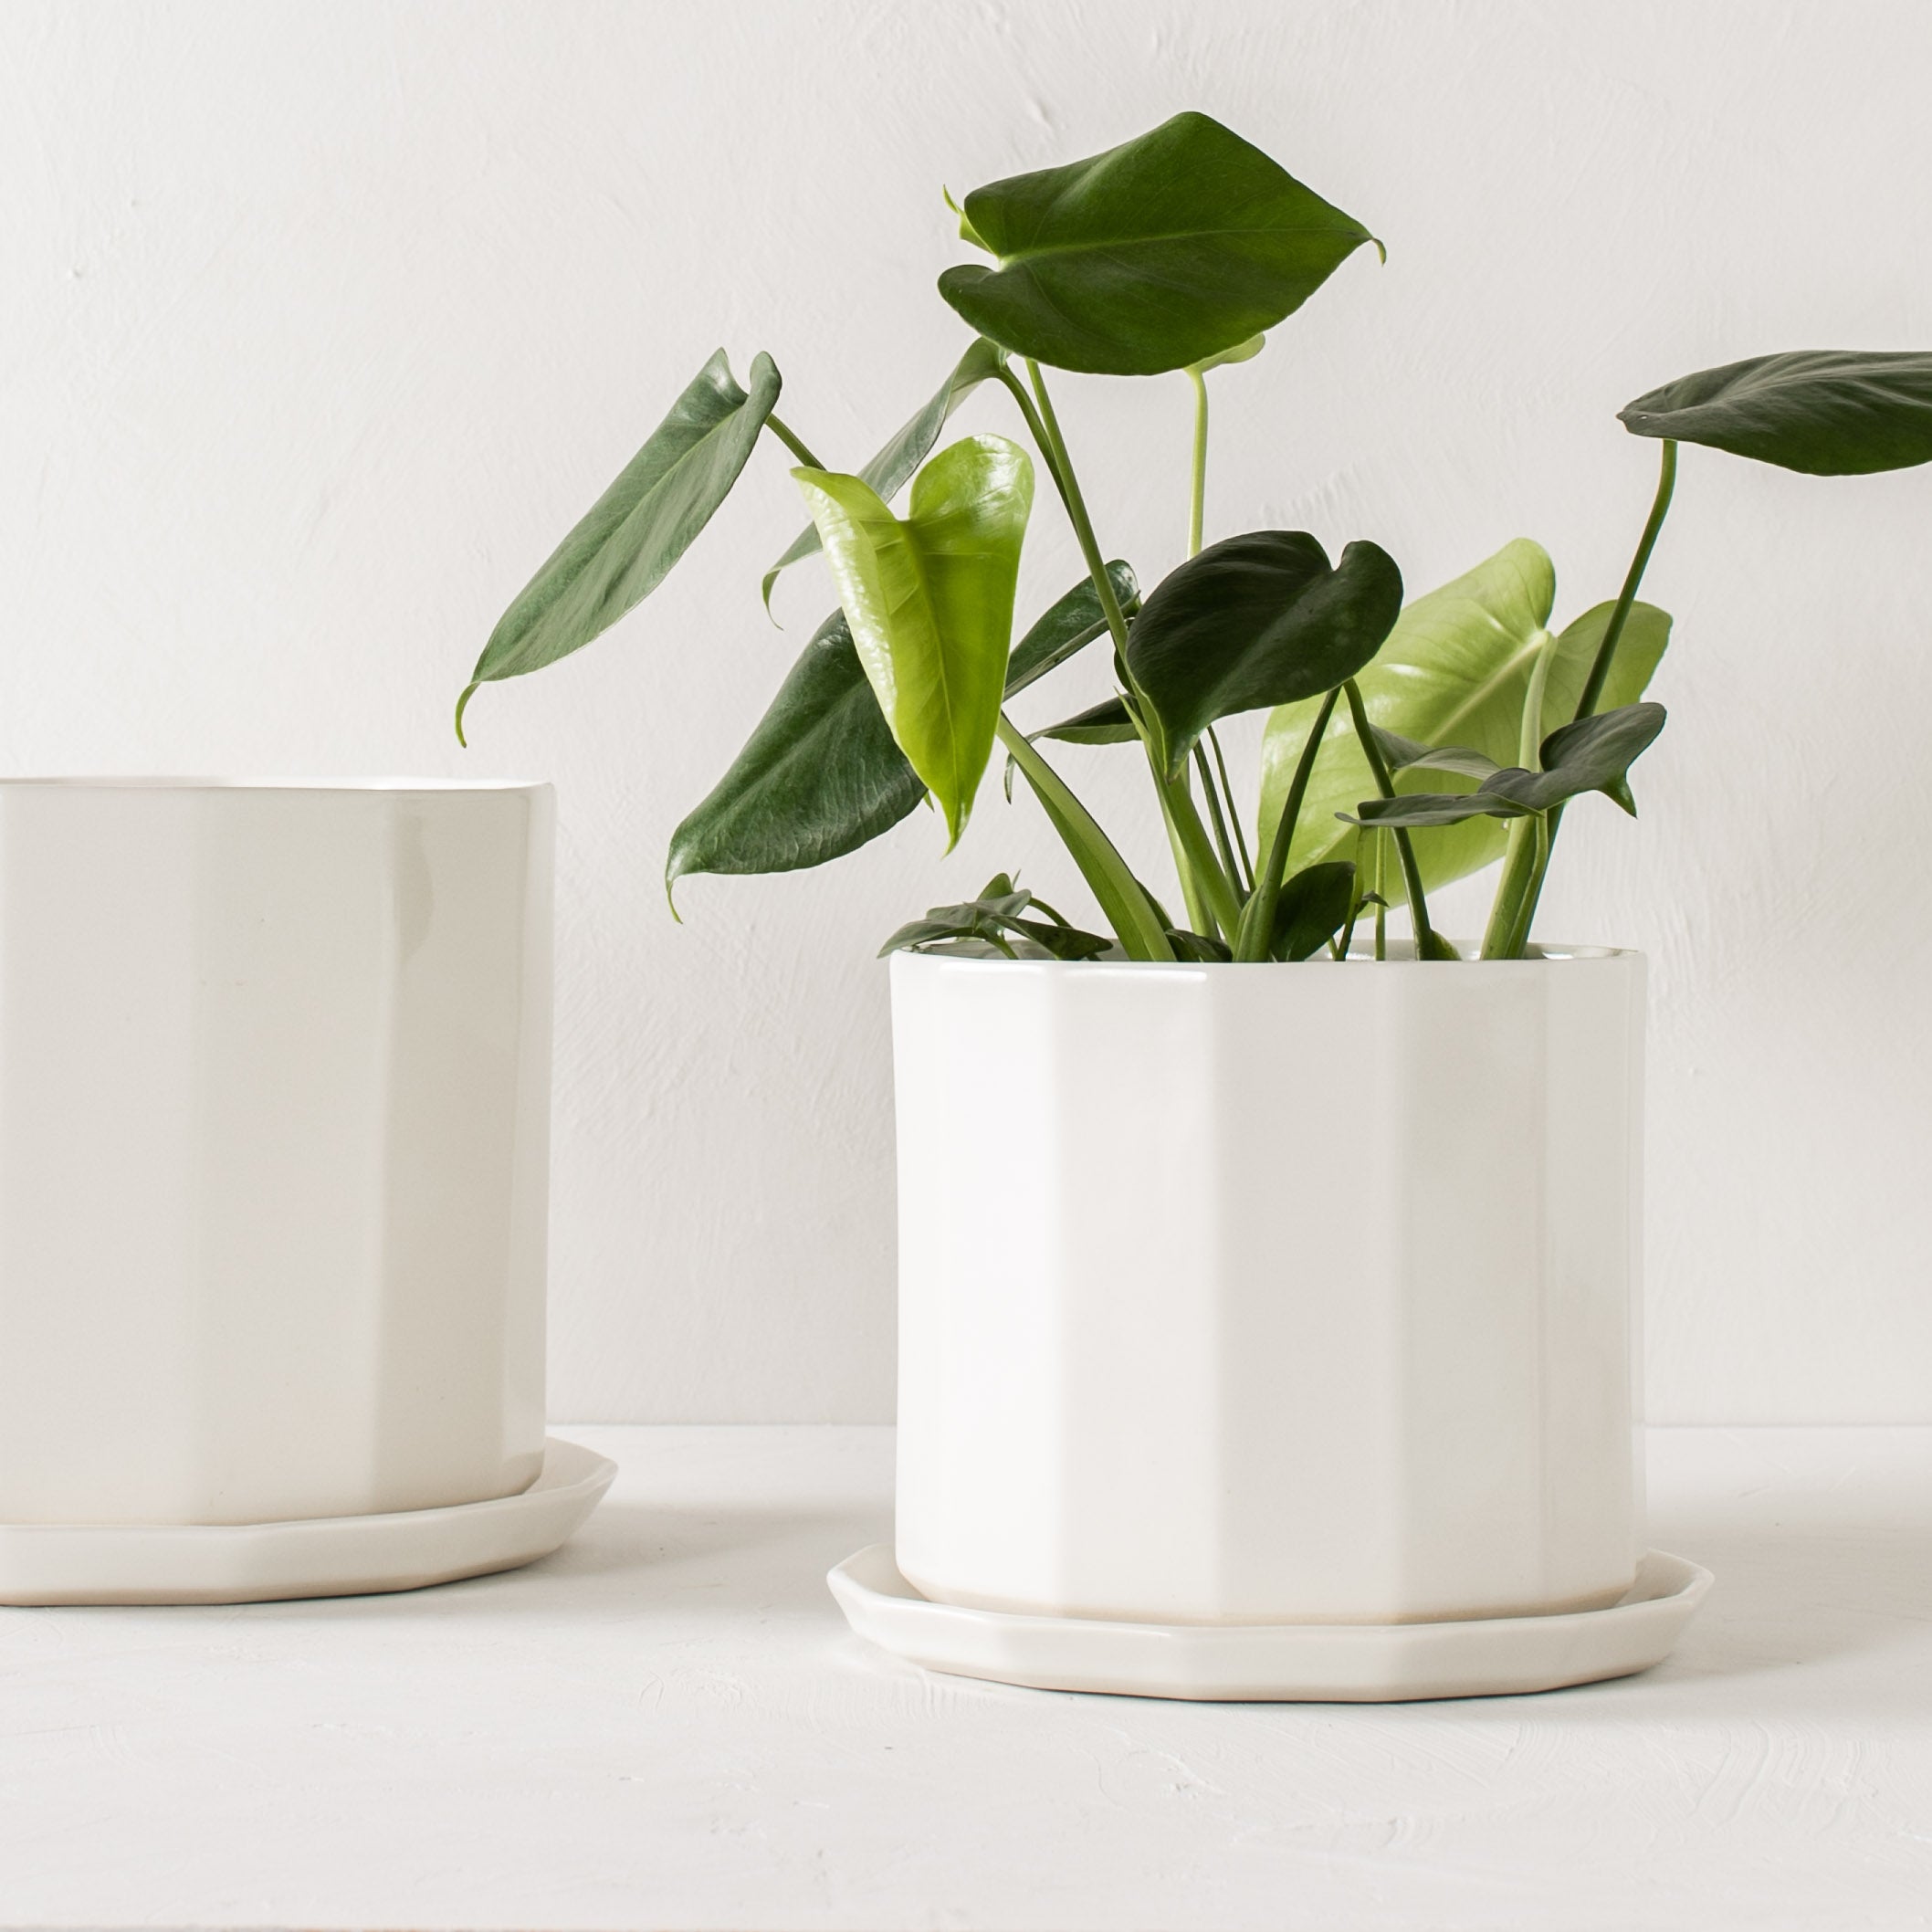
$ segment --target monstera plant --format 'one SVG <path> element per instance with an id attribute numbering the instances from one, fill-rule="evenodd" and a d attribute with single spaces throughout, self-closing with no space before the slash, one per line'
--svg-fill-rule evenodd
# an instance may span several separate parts
<path id="1" fill-rule="evenodd" d="M 1555 572 L 1543 550 L 1525 539 L 1406 606 L 1397 563 L 1371 541 L 1350 541 L 1334 559 L 1312 533 L 1264 529 L 1202 544 L 1209 373 L 1248 359 L 1372 235 L 1216 121 L 1186 112 L 1099 156 L 975 189 L 955 206 L 961 239 L 989 258 L 946 269 L 938 290 L 975 334 L 934 394 L 856 471 L 823 463 L 777 414 L 780 372 L 760 352 L 740 386 L 721 351 L 706 362 L 641 449 L 503 614 L 457 706 L 457 733 L 478 687 L 540 669 L 588 644 L 650 593 L 698 538 L 767 433 L 787 451 L 810 519 L 763 576 L 766 604 L 781 573 L 822 551 L 838 595 L 730 769 L 672 835 L 666 877 L 812 867 L 856 850 L 930 800 L 955 845 L 997 755 L 1029 785 L 1081 873 L 1108 931 L 1089 932 L 1002 874 L 974 898 L 934 908 L 887 944 L 1017 954 L 1242 962 L 1347 955 L 1365 910 L 1382 957 L 1388 908 L 1406 905 L 1420 958 L 1455 958 L 1427 913 L 1431 887 L 1502 860 L 1483 958 L 1523 957 L 1566 806 L 1590 792 L 1635 811 L 1627 772 L 1665 722 L 1643 694 L 1667 645 L 1670 619 L 1635 596 L 1672 495 L 1677 444 L 1689 440 L 1819 475 L 1898 467 L 1932 458 L 1932 357 L 1833 352 L 1770 356 L 1689 377 L 1638 399 L 1622 418 L 1636 434 L 1663 438 L 1663 479 L 1621 594 L 1554 630 Z M 1047 388 L 1046 369 L 1133 378 L 1184 373 L 1195 397 L 1187 558 L 1143 594 L 1134 570 L 1106 556 Z M 1172 915 L 1040 749 L 1042 741 L 1138 746 L 1168 833 L 1182 916 Z M 1036 490 L 1036 461 L 1072 526 L 1087 574 L 1014 638 L 1017 569 Z M 1118 688 L 1104 703 L 1033 732 L 1013 722 L 1008 700 L 1103 639 Z M 1252 836 L 1232 793 L 1217 726 L 1265 711 L 1260 808 Z M 1033 446 L 985 432 L 937 447 L 953 413 L 982 391 L 1001 393 Z"/>

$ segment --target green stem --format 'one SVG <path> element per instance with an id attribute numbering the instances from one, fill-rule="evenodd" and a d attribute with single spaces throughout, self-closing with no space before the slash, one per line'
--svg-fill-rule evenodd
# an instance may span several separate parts
<path id="1" fill-rule="evenodd" d="M 1209 432 L 1208 401 L 1204 376 L 1199 369 L 1191 367 L 1186 372 L 1193 386 L 1195 396 L 1195 417 L 1191 480 L 1191 498 L 1188 554 L 1191 559 L 1199 553 L 1202 546 L 1204 514 L 1204 488 Z"/>
<path id="2" fill-rule="evenodd" d="M 768 414 L 763 425 L 772 432 L 790 451 L 805 466 L 822 471 L 827 468 L 802 440 L 774 414 Z"/>
<path id="3" fill-rule="evenodd" d="M 1234 950 L 1237 961 L 1258 961 L 1267 957 L 1289 849 L 1322 741 L 1337 703 L 1339 691 L 1329 690 L 1311 727 L 1276 824 L 1263 856 L 1255 888 L 1243 914 Z"/>
<path id="4" fill-rule="evenodd" d="M 1331 941 L 1331 951 L 1337 960 L 1343 961 L 1347 959 L 1366 893 L 1364 883 L 1366 841 L 1373 835 L 1365 828 L 1357 828 L 1355 847 L 1355 877 L 1351 890 L 1348 919 L 1338 941 Z"/>
<path id="5" fill-rule="evenodd" d="M 1435 936 L 1429 921 L 1419 867 L 1407 827 L 1395 827 L 1393 835 L 1404 880 L 1418 960 L 1433 959 L 1436 952 Z M 1370 724 L 1356 680 L 1349 678 L 1343 685 L 1355 729 L 1380 793 L 1385 799 L 1396 796 L 1389 766 Z"/>
<path id="6" fill-rule="evenodd" d="M 1127 623 L 1108 572 L 1041 370 L 1035 362 L 1027 358 L 1026 366 L 1033 393 L 1031 404 L 1007 371 L 1007 385 L 1019 400 L 1034 437 L 1053 471 L 1115 646 L 1116 668 L 1130 699 L 1138 695 L 1127 662 Z M 1189 902 L 1191 918 L 1199 917 L 1202 909 L 1231 930 L 1239 912 L 1233 886 L 1220 866 L 1182 779 L 1177 782 L 1167 778 L 1164 768 L 1165 749 L 1157 731 L 1137 718 L 1137 723 L 1178 851 L 1183 892 Z"/>
<path id="7" fill-rule="evenodd" d="M 1661 445 L 1659 478 L 1651 510 L 1574 714 L 1578 719 L 1593 715 L 1604 689 L 1625 625 L 1672 501 L 1677 467 L 1677 444 L 1667 438 Z M 1564 814 L 1560 804 L 1546 815 L 1534 843 L 1528 877 L 1521 884 L 1509 929 L 1510 957 L 1520 957 L 1526 950 Z"/>
<path id="8" fill-rule="evenodd" d="M 1243 875 L 1231 843 L 1222 802 L 1205 747 L 1197 740 L 1193 755 L 1206 797 L 1214 840 L 1223 871 L 1238 886 Z"/>
<path id="9" fill-rule="evenodd" d="M 1376 906 L 1373 957 L 1379 962 L 1386 960 L 1386 921 L 1385 862 L 1389 834 L 1379 828 L 1376 833 L 1375 881 Z"/>
<path id="10" fill-rule="evenodd" d="M 1516 958 L 1511 938 L 1520 921 L 1523 903 L 1536 876 L 1538 853 L 1546 842 L 1542 814 L 1509 821 L 1504 864 L 1481 945 L 1480 958 Z M 1531 669 L 1519 725 L 1518 764 L 1527 771 L 1539 771 L 1543 717 L 1549 674 L 1557 650 L 1557 639 L 1546 631 Z"/>
<path id="11" fill-rule="evenodd" d="M 1171 961 L 1174 956 L 1162 922 L 1117 848 L 1081 803 L 1003 711 L 997 726 L 998 739 L 1024 774 L 1095 896 L 1124 950 L 1134 960 Z"/>
<path id="12" fill-rule="evenodd" d="M 1244 836 L 1240 812 L 1235 803 L 1223 754 L 1213 727 L 1209 726 L 1206 735 L 1213 756 L 1240 864 L 1243 886 L 1246 892 L 1253 892 L 1255 876 Z"/>
<path id="13" fill-rule="evenodd" d="M 1676 470 L 1677 443 L 1667 438 L 1661 443 L 1660 475 L 1653 506 L 1611 619 L 1591 666 L 1574 717 L 1580 719 L 1592 715 L 1601 696 L 1620 639 L 1672 499 Z"/>
<path id="14" fill-rule="evenodd" d="M 1233 935 L 1238 929 L 1241 908 L 1231 881 L 1223 871 L 1191 793 L 1185 769 L 1178 779 L 1168 780 L 1154 772 L 1163 805 L 1184 859 L 1181 884 L 1191 901 L 1191 917 L 1204 909 L 1213 929 L 1206 936 Z"/>
<path id="15" fill-rule="evenodd" d="M 1126 621 L 1108 572 L 1038 365 L 1029 358 L 1026 365 L 1034 394 L 1033 402 L 1007 367 L 1002 367 L 1002 378 L 1019 402 L 1035 440 L 1048 462 L 1067 512 L 1118 656 L 1124 666 L 1128 641 Z"/>

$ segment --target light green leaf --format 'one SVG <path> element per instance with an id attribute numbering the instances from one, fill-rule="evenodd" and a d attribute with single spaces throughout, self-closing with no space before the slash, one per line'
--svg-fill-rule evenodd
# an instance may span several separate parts
<path id="1" fill-rule="evenodd" d="M 1555 599 L 1555 572 L 1547 553 L 1532 541 L 1517 540 L 1469 572 L 1406 605 L 1381 651 L 1356 680 L 1373 724 L 1423 745 L 1459 747 L 1504 768 L 1517 764 L 1530 674 Z M 1345 713 L 1331 721 L 1291 847 L 1290 868 L 1349 856 L 1355 834 L 1336 814 L 1350 814 L 1377 789 Z M 1545 689 L 1542 722 L 1545 735 L 1570 720 L 1613 605 L 1607 602 L 1586 612 L 1559 635 Z M 1426 891 L 1474 872 L 1501 856 L 1507 834 L 1496 818 L 1479 815 L 1414 842 Z M 1632 609 L 1601 702 L 1606 710 L 1641 698 L 1667 645 L 1671 619 L 1657 607 L 1638 603 Z M 1274 824 L 1318 704 L 1305 701 L 1273 712 L 1265 732 L 1261 823 Z M 1475 784 L 1444 786 L 1439 775 L 1416 768 L 1397 777 L 1397 793 L 1452 793 Z"/>
<path id="2" fill-rule="evenodd" d="M 991 752 L 1004 682 L 1018 564 L 1033 494 L 1033 466 L 1024 451 L 1003 437 L 982 436 L 959 441 L 928 463 L 914 482 L 908 519 L 902 520 L 858 478 L 803 468 L 794 470 L 822 540 L 859 657 L 895 740 L 944 813 L 951 844 L 957 844 Z"/>
<path id="3" fill-rule="evenodd" d="M 997 266 L 960 265 L 940 276 L 940 294 L 975 330 L 1020 355 L 1072 371 L 1149 375 L 1201 362 L 1244 344 L 1297 309 L 1353 250 L 1372 238 L 1361 225 L 1297 181 L 1262 152 L 1206 115 L 1189 111 L 1120 146 L 1079 162 L 994 183 L 966 196 L 963 222 L 972 239 L 996 257 Z"/>
<path id="4" fill-rule="evenodd" d="M 935 394 L 856 473 L 882 499 L 889 502 L 931 451 L 944 425 L 957 407 L 980 383 L 997 375 L 1005 352 L 983 338 L 976 338 Z M 808 524 L 762 578 L 762 594 L 768 610 L 776 580 L 785 568 L 820 551 L 820 540 L 816 526 Z"/>
<path id="5" fill-rule="evenodd" d="M 1932 353 L 1918 352 L 1813 351 L 1760 356 L 1691 374 L 1642 395 L 1619 414 L 1627 429 L 1640 436 L 1700 444 L 1804 473 L 1819 475 L 1868 474 L 1932 462 Z"/>
<path id="6" fill-rule="evenodd" d="M 751 363 L 749 392 L 734 382 L 721 349 L 708 362 L 634 458 L 506 610 L 486 646 L 457 705 L 457 730 L 461 739 L 463 710 L 478 685 L 533 672 L 579 649 L 614 624 L 656 588 L 705 526 L 735 483 L 781 391 L 780 372 L 762 352 Z"/>
<path id="7" fill-rule="evenodd" d="M 1193 373 L 1203 374 L 1216 368 L 1244 362 L 1257 356 L 1265 347 L 1266 339 L 1265 333 L 1258 333 L 1249 339 L 1188 366 Z"/>

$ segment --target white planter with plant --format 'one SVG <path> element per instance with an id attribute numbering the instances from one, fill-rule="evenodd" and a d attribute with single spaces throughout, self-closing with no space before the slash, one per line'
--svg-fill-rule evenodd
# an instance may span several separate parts
<path id="1" fill-rule="evenodd" d="M 714 356 L 627 468 L 504 614 L 462 698 L 587 644 L 658 583 L 728 493 L 764 427 L 791 450 L 812 520 L 764 580 L 823 548 L 839 596 L 731 769 L 673 835 L 667 877 L 811 866 L 856 849 L 930 799 L 956 843 L 998 745 L 1058 833 L 1097 910 L 1079 923 L 1003 876 L 895 934 L 895 1013 L 901 1139 L 901 1567 L 923 1590 L 955 1601 L 1091 1620 L 1431 1620 L 1588 1607 L 1628 1586 L 1642 1538 L 1630 1473 L 1630 1312 L 1637 1261 L 1642 963 L 1625 953 L 1536 950 L 1530 929 L 1566 807 L 1596 792 L 1633 811 L 1627 772 L 1665 721 L 1643 693 L 1667 644 L 1669 618 L 1635 596 L 1671 496 L 1680 438 L 1822 474 L 1898 467 L 1932 457 L 1932 358 L 1829 353 L 1761 358 L 1685 379 L 1624 411 L 1628 427 L 1664 440 L 1658 493 L 1622 592 L 1556 630 L 1550 559 L 1525 540 L 1407 606 L 1394 560 L 1361 540 L 1331 559 L 1307 531 L 1253 530 L 1202 547 L 1208 373 L 1244 361 L 1370 234 L 1223 126 L 1188 113 L 1102 156 L 981 188 L 959 208 L 961 234 L 992 260 L 947 270 L 939 288 L 976 336 L 934 396 L 855 475 L 830 469 L 772 413 L 781 378 L 763 354 L 742 389 Z M 1185 372 L 1196 399 L 1188 557 L 1144 595 L 1126 562 L 1107 563 L 1048 392 L 1046 368 L 1114 376 Z M 1176 911 L 1096 822 L 1041 742 L 1125 746 L 1146 763 L 1168 835 Z M 1013 603 L 1038 461 L 1071 522 L 1087 573 L 1014 641 Z M 1117 690 L 1077 716 L 1025 729 L 1006 707 L 1039 677 L 1105 638 Z M 1500 859 L 1493 914 L 1465 958 L 1434 929 L 1427 893 Z M 1216 726 L 1265 711 L 1260 809 L 1249 822 L 1232 793 Z M 982 434 L 933 452 L 949 415 L 982 387 L 1003 391 L 1034 447 Z M 1405 914 L 1412 949 L 1389 940 L 1391 909 Z M 1020 1682 L 1090 1681 L 1036 1664 Z"/>

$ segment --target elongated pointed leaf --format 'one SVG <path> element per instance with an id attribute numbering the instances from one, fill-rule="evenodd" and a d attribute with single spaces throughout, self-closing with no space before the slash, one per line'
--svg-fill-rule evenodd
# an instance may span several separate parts
<path id="1" fill-rule="evenodd" d="M 1009 697 L 1028 687 L 1106 633 L 1107 624 L 1091 578 L 1084 578 L 1044 614 L 1013 649 L 1007 670 L 1006 692 Z M 1139 586 L 1132 569 L 1118 560 L 1105 566 L 1121 611 L 1131 616 L 1139 608 Z"/>
<path id="2" fill-rule="evenodd" d="M 997 375 L 1004 355 L 996 344 L 977 337 L 934 395 L 856 473 L 882 499 L 889 502 L 927 457 L 953 411 L 982 383 Z M 762 594 L 768 609 L 776 580 L 788 566 L 819 551 L 821 545 L 816 525 L 808 524 L 762 578 Z"/>
<path id="3" fill-rule="evenodd" d="M 1028 735 L 1034 740 L 1046 740 L 1083 744 L 1113 744 L 1137 741 L 1139 737 L 1121 698 L 1118 694 L 1058 724 Z"/>
<path id="4" fill-rule="evenodd" d="M 1333 860 L 1305 868 L 1285 881 L 1277 901 L 1269 953 L 1276 961 L 1304 961 L 1327 944 L 1346 923 L 1353 897 L 1355 867 L 1351 862 Z"/>
<path id="5" fill-rule="evenodd" d="M 592 641 L 655 589 L 698 534 L 734 485 L 780 393 L 781 377 L 770 357 L 761 352 L 751 363 L 749 392 L 737 385 L 721 349 L 709 360 L 628 465 L 511 604 L 492 633 L 457 709 L 459 738 L 464 707 L 479 684 L 527 674 L 556 661 Z"/>
<path id="6" fill-rule="evenodd" d="M 1458 746 L 1430 747 L 1373 724 L 1371 730 L 1393 773 L 1413 769 L 1454 773 L 1482 781 L 1499 768 L 1496 761 L 1473 748 Z"/>
<path id="7" fill-rule="evenodd" d="M 1634 815 L 1626 777 L 1630 766 L 1655 739 L 1667 720 L 1664 706 L 1648 702 L 1631 704 L 1564 725 L 1543 740 L 1538 772 L 1510 766 L 1489 774 L 1473 793 L 1459 794 L 1417 794 L 1361 802 L 1356 824 L 1384 826 L 1441 826 L 1457 824 L 1478 814 L 1502 819 L 1549 811 L 1586 793 L 1601 790 Z"/>
<path id="8" fill-rule="evenodd" d="M 1152 374 L 1206 361 L 1272 327 L 1300 306 L 1353 250 L 1372 238 L 1361 225 L 1294 179 L 1265 153 L 1205 115 L 1188 111 L 1128 143 L 1077 163 L 998 182 L 967 194 L 963 219 L 998 266 L 960 265 L 940 276 L 940 294 L 976 330 L 1015 353 L 1065 369 L 1115 374 Z"/>
<path id="9" fill-rule="evenodd" d="M 1148 595 L 1129 637 L 1128 665 L 1160 722 L 1170 775 L 1178 777 L 1196 740 L 1212 723 L 1226 716 L 1320 696 L 1359 672 L 1371 660 L 1401 613 L 1402 581 L 1394 561 L 1372 542 L 1351 542 L 1333 570 L 1320 544 L 1307 532 L 1257 531 L 1221 541 L 1175 570 Z"/>
<path id="10" fill-rule="evenodd" d="M 689 873 L 758 874 L 815 866 L 856 849 L 911 814 L 926 789 L 895 744 L 857 656 L 843 611 L 835 611 L 807 644 L 757 729 L 719 784 L 676 829 L 667 866 L 667 887 Z"/>
<path id="11" fill-rule="evenodd" d="M 1024 451 L 1005 438 L 984 436 L 958 442 L 929 462 L 914 482 L 908 519 L 901 520 L 857 478 L 806 469 L 794 471 L 821 534 L 856 646 L 895 740 L 945 814 L 951 847 L 962 830 L 992 749 L 1005 680 L 1017 569 L 1033 494 L 1033 467 Z"/>
<path id="12" fill-rule="evenodd" d="M 1112 950 L 1113 941 L 1070 926 L 1034 898 L 1030 891 L 1015 888 L 1010 877 L 1003 873 L 991 881 L 975 901 L 930 908 L 924 918 L 899 928 L 880 949 L 879 958 L 898 950 L 919 950 L 936 945 L 976 952 L 989 950 L 1010 958 L 1026 954 L 1074 961 L 1095 958 Z M 1022 917 L 1034 908 L 1045 918 Z"/>
<path id="13" fill-rule="evenodd" d="M 1555 570 L 1539 544 L 1518 539 L 1464 575 L 1409 604 L 1374 659 L 1357 677 L 1373 724 L 1423 745 L 1463 747 L 1506 767 L 1518 761 L 1523 706 L 1555 597 Z M 1356 834 L 1337 814 L 1349 814 L 1377 789 L 1345 710 L 1330 724 L 1290 850 L 1291 868 L 1349 855 Z M 1546 735 L 1571 719 L 1613 606 L 1607 602 L 1586 612 L 1560 633 L 1546 686 L 1541 725 Z M 1426 891 L 1431 891 L 1500 858 L 1507 839 L 1504 826 L 1481 814 L 1415 844 Z M 1606 709 L 1640 698 L 1667 646 L 1671 619 L 1658 608 L 1639 602 L 1632 611 L 1602 698 Z M 1319 702 L 1309 701 L 1274 712 L 1264 734 L 1261 824 L 1273 826 Z M 1443 775 L 1416 769 L 1396 777 L 1399 793 L 1465 792 L 1479 781 L 1444 784 Z"/>
<path id="14" fill-rule="evenodd" d="M 1760 356 L 1691 374 L 1644 394 L 1620 412 L 1620 419 L 1634 435 L 1700 444 L 1801 472 L 1817 475 L 1865 474 L 1932 462 L 1932 352 L 1814 351 Z"/>

